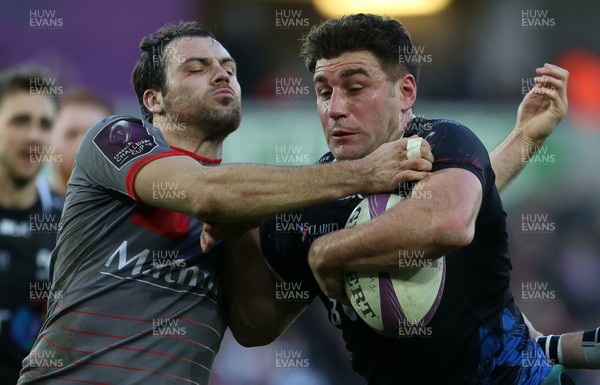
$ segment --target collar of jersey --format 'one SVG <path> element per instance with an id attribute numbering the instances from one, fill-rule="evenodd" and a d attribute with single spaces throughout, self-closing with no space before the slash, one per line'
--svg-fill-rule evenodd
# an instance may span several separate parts
<path id="1" fill-rule="evenodd" d="M 209 158 L 198 155 L 194 153 L 174 146 L 170 146 L 173 150 L 181 152 L 203 163 L 212 164 L 221 164 L 222 160 L 222 158 Z"/>

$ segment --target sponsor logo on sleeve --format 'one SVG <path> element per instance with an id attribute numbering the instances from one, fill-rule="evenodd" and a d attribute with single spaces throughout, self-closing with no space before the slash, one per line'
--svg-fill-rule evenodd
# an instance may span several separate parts
<path id="1" fill-rule="evenodd" d="M 103 127 L 93 139 L 94 144 L 116 169 L 120 170 L 125 164 L 150 152 L 157 146 L 155 139 L 141 121 L 121 119 Z"/>

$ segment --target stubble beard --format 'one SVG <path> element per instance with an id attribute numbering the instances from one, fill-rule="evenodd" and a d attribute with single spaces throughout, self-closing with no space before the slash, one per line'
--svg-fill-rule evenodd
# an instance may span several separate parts
<path id="1" fill-rule="evenodd" d="M 238 129 L 241 122 L 242 112 L 241 101 L 239 97 L 232 99 L 229 98 L 219 101 L 219 105 L 215 107 L 209 105 L 209 101 L 204 98 L 197 100 L 184 100 L 178 97 L 172 98 L 168 97 L 164 100 L 167 111 L 177 111 L 172 113 L 177 114 L 177 121 L 181 123 L 186 123 L 201 130 L 201 134 L 207 138 L 224 138 Z M 182 130 L 182 134 L 186 136 L 193 134 L 187 130 Z M 179 103 L 179 107 L 174 107 Z"/>
<path id="2" fill-rule="evenodd" d="M 31 183 L 35 179 L 39 172 L 39 168 L 30 176 L 21 174 L 17 172 L 16 167 L 5 154 L 2 155 L 0 155 L 0 168 L 4 170 L 4 174 L 10 183 L 14 186 L 19 189 L 24 187 Z"/>

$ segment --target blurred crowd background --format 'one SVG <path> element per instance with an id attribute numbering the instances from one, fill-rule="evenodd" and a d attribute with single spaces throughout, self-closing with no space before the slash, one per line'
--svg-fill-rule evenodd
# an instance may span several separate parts
<path id="1" fill-rule="evenodd" d="M 518 104 L 531 85 L 536 69 L 547 61 L 569 69 L 569 113 L 536 157 L 502 195 L 509 224 L 508 233 L 514 270 L 512 280 L 513 290 L 521 308 L 539 331 L 555 334 L 600 326 L 600 205 L 598 159 L 600 136 L 600 1 L 525 0 L 445 0 L 436 12 L 418 15 L 395 14 L 408 28 L 423 59 L 415 114 L 428 118 L 444 117 L 457 120 L 471 128 L 491 151 L 514 125 Z M 294 166 L 311 164 L 327 151 L 316 114 L 311 77 L 298 57 L 301 36 L 312 26 L 331 16 L 310 0 L 233 1 L 185 0 L 128 0 L 124 1 L 76 0 L 6 0 L 0 6 L 0 70 L 27 65 L 43 66 L 56 75 L 55 82 L 64 91 L 85 86 L 109 99 L 118 113 L 141 116 L 130 78 L 141 38 L 166 23 L 196 18 L 212 31 L 237 61 L 245 114 L 240 128 L 225 142 L 224 163 L 252 162 Z M 242 348 L 227 334 L 214 366 L 212 385 L 350 385 L 363 383 L 352 372 L 340 332 L 328 323 L 325 307 L 316 301 L 276 343 L 260 348 Z M 275 357 L 283 352 L 297 354 L 307 364 L 296 368 L 279 368 Z M 570 371 L 578 384 L 600 384 L 600 371 Z M 277 155 L 290 151 L 302 156 L 289 158 Z M 328 0 L 343 11 L 343 1 Z M 294 85 L 289 93 L 281 85 Z"/>

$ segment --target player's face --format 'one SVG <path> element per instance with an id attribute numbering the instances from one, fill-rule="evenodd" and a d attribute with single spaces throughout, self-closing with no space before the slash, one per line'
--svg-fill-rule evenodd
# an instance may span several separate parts
<path id="1" fill-rule="evenodd" d="M 61 161 L 58 165 L 60 173 L 65 179 L 69 178 L 74 165 L 76 152 L 80 144 L 88 129 L 98 121 L 107 116 L 110 112 L 103 108 L 90 104 L 78 103 L 66 104 L 61 108 L 57 116 L 53 127 L 52 138 L 52 143 L 56 150 L 57 154 L 61 155 Z"/>
<path id="2" fill-rule="evenodd" d="M 0 106 L 0 176 L 8 178 L 18 186 L 23 186 L 32 180 L 39 172 L 46 158 L 53 153 L 50 145 L 51 129 L 55 113 L 54 105 L 48 96 L 32 94 L 21 91 L 5 97 Z"/>
<path id="3" fill-rule="evenodd" d="M 196 37 L 181 37 L 168 44 L 165 50 L 165 54 L 169 55 L 166 68 L 166 89 L 164 95 L 164 106 L 168 121 L 176 123 L 186 123 L 201 127 L 209 135 L 219 135 L 231 133 L 239 126 L 242 112 L 241 103 L 241 90 L 236 75 L 236 64 L 227 51 L 219 42 L 210 38 Z"/>
<path id="4" fill-rule="evenodd" d="M 329 149 L 336 159 L 357 159 L 366 156 L 382 144 L 400 137 L 401 133 L 399 128 L 400 112 L 399 94 L 395 85 L 388 80 L 377 59 L 371 52 L 365 50 L 344 53 L 332 59 L 319 59 L 316 64 L 314 78 L 317 97 L 317 108 Z"/>

